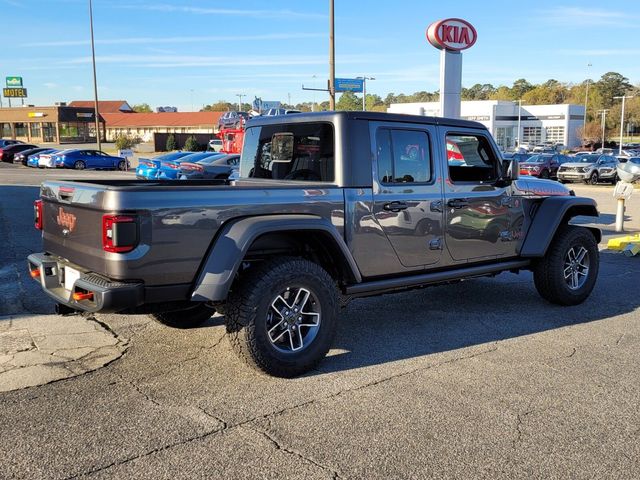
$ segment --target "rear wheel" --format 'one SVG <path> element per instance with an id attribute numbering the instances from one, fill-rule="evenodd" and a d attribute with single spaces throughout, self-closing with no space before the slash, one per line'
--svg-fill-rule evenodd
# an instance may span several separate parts
<path id="1" fill-rule="evenodd" d="M 190 309 L 156 313 L 150 315 L 154 320 L 162 324 L 173 328 L 184 329 L 193 328 L 199 326 L 208 320 L 215 312 L 214 308 L 202 303 Z"/>
<path id="2" fill-rule="evenodd" d="M 232 293 L 226 303 L 225 317 L 230 341 L 233 348 L 240 357 L 252 367 L 274 376 L 291 377 L 307 372 L 323 359 L 330 347 L 336 330 L 339 302 L 339 294 L 334 281 L 326 271 L 313 262 L 301 258 L 282 257 L 266 261 L 240 279 L 240 284 Z"/>
<path id="3" fill-rule="evenodd" d="M 581 303 L 589 296 L 595 285 L 597 279 L 599 267 L 599 253 L 595 237 L 587 228 L 567 225 L 559 230 L 548 249 L 546 255 L 535 264 L 533 269 L 535 286 L 540 295 L 549 302 L 561 305 L 576 305 Z"/>
<path id="4" fill-rule="evenodd" d="M 79 170 L 84 170 L 86 167 L 85 161 L 79 160 L 74 163 L 74 169 Z"/>

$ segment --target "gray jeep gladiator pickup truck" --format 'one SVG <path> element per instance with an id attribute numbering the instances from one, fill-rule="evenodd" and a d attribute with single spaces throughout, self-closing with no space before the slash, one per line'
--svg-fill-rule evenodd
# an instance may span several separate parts
<path id="1" fill-rule="evenodd" d="M 600 230 L 570 225 L 573 216 L 598 216 L 595 201 L 577 196 L 558 182 L 519 176 L 518 162 L 504 163 L 486 127 L 470 121 L 368 112 L 323 112 L 254 119 L 247 123 L 238 179 L 223 181 L 45 181 L 41 187 L 41 198 L 35 204 L 35 225 L 42 230 L 43 252 L 28 256 L 29 273 L 56 302 L 60 313 L 73 311 L 145 313 L 170 326 L 184 329 L 204 322 L 217 310 L 225 315 L 228 336 L 235 351 L 251 365 L 272 375 L 288 377 L 303 373 L 321 361 L 331 346 L 340 308 L 351 299 L 507 272 L 533 271 L 535 287 L 543 298 L 555 304 L 574 305 L 583 302 L 593 289 L 598 274 Z"/>

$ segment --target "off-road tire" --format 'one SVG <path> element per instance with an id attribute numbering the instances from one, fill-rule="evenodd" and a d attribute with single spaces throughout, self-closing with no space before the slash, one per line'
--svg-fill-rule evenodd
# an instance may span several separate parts
<path id="1" fill-rule="evenodd" d="M 205 322 L 215 313 L 215 309 L 203 303 L 202 303 L 191 309 L 183 310 L 155 313 L 150 315 L 154 320 L 164 325 L 172 328 L 183 329 L 195 328 L 201 325 Z"/>
<path id="2" fill-rule="evenodd" d="M 551 303 L 567 306 L 580 304 L 589 296 L 595 285 L 597 279 L 599 267 L 599 252 L 595 237 L 589 230 L 583 227 L 566 225 L 559 228 L 544 257 L 537 261 L 533 270 L 535 287 L 540 295 Z M 576 289 L 571 289 L 564 278 L 565 262 L 566 255 L 572 247 L 583 247 L 587 250 L 589 262 L 589 270 L 583 285 Z"/>
<path id="3" fill-rule="evenodd" d="M 229 340 L 233 349 L 242 360 L 253 368 L 273 376 L 289 378 L 305 373 L 316 366 L 325 356 L 331 346 L 336 331 L 339 308 L 339 294 L 335 282 L 329 274 L 317 264 L 302 258 L 290 257 L 276 257 L 254 267 L 241 276 L 226 302 L 225 318 Z M 321 313 L 319 330 L 309 344 L 299 351 L 284 352 L 277 349 L 272 343 L 267 331 L 267 315 L 271 308 L 271 304 L 281 291 L 296 286 L 309 290 L 314 296 L 319 304 Z"/>
<path id="4" fill-rule="evenodd" d="M 79 170 L 84 170 L 86 167 L 85 161 L 79 160 L 74 163 L 74 169 Z"/>

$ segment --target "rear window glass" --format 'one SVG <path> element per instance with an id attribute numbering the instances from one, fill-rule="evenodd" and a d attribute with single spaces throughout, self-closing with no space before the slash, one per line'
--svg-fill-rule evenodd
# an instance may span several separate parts
<path id="1" fill-rule="evenodd" d="M 264 178 L 284 180 L 323 182 L 334 182 L 334 136 L 331 124 L 325 123 L 303 123 L 301 124 L 288 124 L 268 125 L 248 128 L 245 133 L 245 139 L 240 164 L 240 178 Z"/>

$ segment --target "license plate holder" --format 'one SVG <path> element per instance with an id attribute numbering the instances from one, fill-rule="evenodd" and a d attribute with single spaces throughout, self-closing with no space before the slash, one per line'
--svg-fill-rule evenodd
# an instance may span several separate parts
<path id="1" fill-rule="evenodd" d="M 64 288 L 69 291 L 71 291 L 73 287 L 76 280 L 80 278 L 81 272 L 77 270 L 67 266 L 65 266 L 64 271 Z"/>

